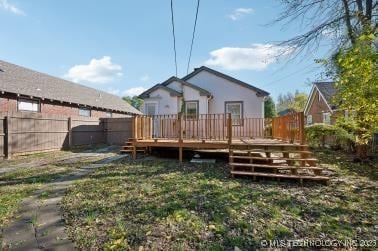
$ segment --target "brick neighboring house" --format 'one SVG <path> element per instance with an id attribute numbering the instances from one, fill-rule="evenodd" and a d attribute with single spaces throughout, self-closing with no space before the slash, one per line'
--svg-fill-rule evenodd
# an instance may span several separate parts
<path id="1" fill-rule="evenodd" d="M 0 112 L 30 112 L 46 114 L 56 114 L 68 116 L 101 117 L 122 117 L 135 114 L 141 114 L 139 111 L 117 96 L 72 82 L 38 72 L 0 60 Z"/>
<path id="2" fill-rule="evenodd" d="M 335 87 L 334 82 L 315 82 L 313 85 L 304 110 L 304 114 L 306 118 L 306 124 L 309 125 L 316 123 L 335 124 L 337 117 L 344 115 L 342 111 L 338 111 L 336 106 L 332 100 L 335 95 L 337 91 Z"/>

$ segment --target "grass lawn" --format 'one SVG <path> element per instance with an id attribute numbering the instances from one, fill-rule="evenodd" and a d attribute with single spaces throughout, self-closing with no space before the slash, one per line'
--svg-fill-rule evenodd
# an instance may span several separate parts
<path id="1" fill-rule="evenodd" d="M 243 249 L 253 249 L 260 246 L 260 239 L 296 239 L 307 238 L 346 239 L 377 239 L 377 166 L 365 164 L 350 163 L 342 153 L 328 152 L 317 152 L 317 156 L 330 171 L 331 181 L 329 186 L 311 183 L 306 183 L 302 188 L 296 183 L 287 183 L 270 181 L 254 182 L 250 179 L 231 179 L 226 164 L 197 165 L 186 163 L 181 166 L 174 160 L 143 159 L 135 161 L 128 160 L 121 164 L 107 166 L 100 169 L 85 180 L 80 181 L 69 190 L 62 204 L 70 238 L 74 239 L 79 249 L 141 249 L 207 249 L 217 250 L 238 248 Z"/>
<path id="2" fill-rule="evenodd" d="M 57 151 L 55 152 L 42 153 L 25 156 L 16 157 L 11 160 L 5 160 L 0 162 L 0 248 L 1 246 L 1 230 L 15 214 L 20 203 L 23 199 L 31 195 L 35 191 L 60 176 L 68 173 L 79 167 L 92 162 L 96 158 L 82 158 L 74 163 L 65 163 L 58 160 L 68 156 L 69 152 Z"/>

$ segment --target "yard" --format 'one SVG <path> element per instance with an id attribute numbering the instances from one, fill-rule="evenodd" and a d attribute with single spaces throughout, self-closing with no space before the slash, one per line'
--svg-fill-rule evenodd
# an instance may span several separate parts
<path id="1" fill-rule="evenodd" d="M 18 217 L 17 211 L 22 201 L 31 196 L 38 190 L 43 189 L 47 189 L 39 195 L 42 197 L 47 196 L 49 183 L 64 175 L 69 173 L 78 168 L 94 162 L 105 155 L 96 153 L 95 149 L 83 149 L 77 149 L 78 152 L 71 152 L 59 151 L 16 157 L 11 160 L 5 160 L 0 162 L 0 250 L 2 245 L 2 233 L 5 227 L 13 220 Z"/>
<path id="2" fill-rule="evenodd" d="M 89 250 L 98 249 L 118 250 L 129 249 L 179 249 L 232 250 L 237 247 L 243 250 L 259 247 L 261 240 L 319 238 L 345 240 L 349 239 L 376 240 L 378 236 L 377 206 L 377 164 L 352 163 L 347 156 L 340 152 L 322 151 L 315 154 L 329 171 L 331 181 L 329 186 L 306 182 L 301 188 L 298 184 L 272 181 L 253 182 L 249 179 L 230 179 L 227 164 L 192 164 L 186 163 L 180 166 L 176 160 L 158 159 L 150 157 L 133 161 L 127 160 L 120 164 L 113 164 L 101 168 L 69 189 L 62 202 L 63 211 L 69 237 L 73 239 L 79 249 Z"/>

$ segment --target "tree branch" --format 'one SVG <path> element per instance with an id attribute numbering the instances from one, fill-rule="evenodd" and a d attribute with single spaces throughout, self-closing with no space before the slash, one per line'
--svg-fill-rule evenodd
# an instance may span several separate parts
<path id="1" fill-rule="evenodd" d="M 355 44 L 355 38 L 353 32 L 353 30 L 351 22 L 351 18 L 349 6 L 348 0 L 342 0 L 343 2 L 345 13 L 345 21 L 347 28 L 348 36 L 352 44 Z"/>

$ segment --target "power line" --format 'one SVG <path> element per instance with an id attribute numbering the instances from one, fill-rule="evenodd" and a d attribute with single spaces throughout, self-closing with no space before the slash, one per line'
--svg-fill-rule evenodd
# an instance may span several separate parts
<path id="1" fill-rule="evenodd" d="M 195 19 L 193 31 L 191 43 L 189 56 L 187 68 L 187 73 L 188 75 L 190 64 L 191 58 L 193 46 L 195 35 L 196 28 L 198 16 L 199 7 L 200 3 L 200 0 L 197 0 L 197 5 Z"/>
<path id="2" fill-rule="evenodd" d="M 280 81 L 288 78 L 294 75 L 296 75 L 303 72 L 303 71 L 308 70 L 308 68 L 314 65 L 316 65 L 316 63 L 311 63 L 311 64 L 304 66 L 306 67 L 301 68 L 298 70 L 295 71 L 297 72 L 291 73 L 280 78 L 272 81 L 270 82 L 269 82 L 262 87 L 264 87 L 271 86 L 269 85 L 274 84 Z M 315 68 L 311 69 L 307 72 L 310 72 Z"/>
<path id="3" fill-rule="evenodd" d="M 173 5 L 173 0 L 171 0 L 171 6 L 170 4 L 171 10 L 171 18 L 172 30 L 174 46 L 173 45 L 174 49 L 174 58 L 175 66 L 176 78 L 178 74 L 177 59 L 176 45 L 175 30 L 174 20 Z"/>

